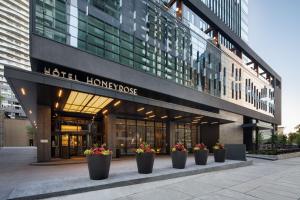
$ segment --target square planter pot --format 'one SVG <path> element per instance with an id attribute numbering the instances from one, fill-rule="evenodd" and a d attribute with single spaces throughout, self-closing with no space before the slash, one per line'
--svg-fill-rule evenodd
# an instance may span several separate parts
<path id="1" fill-rule="evenodd" d="M 154 153 L 139 153 L 141 154 L 136 154 L 136 159 L 137 163 L 138 173 L 145 174 L 147 174 L 152 173 L 153 169 L 154 161 L 154 157 L 155 157 Z"/>
<path id="2" fill-rule="evenodd" d="M 172 160 L 172 164 L 173 168 L 179 169 L 183 169 L 185 168 L 188 152 L 186 151 L 175 151 L 171 153 Z"/>
<path id="3" fill-rule="evenodd" d="M 214 156 L 215 162 L 225 162 L 226 154 L 226 150 L 224 149 L 214 149 Z"/>
<path id="4" fill-rule="evenodd" d="M 89 175 L 91 180 L 99 180 L 108 178 L 110 167 L 110 166 L 112 155 L 91 155 L 87 156 Z"/>
<path id="5" fill-rule="evenodd" d="M 198 165 L 205 165 L 207 164 L 207 160 L 209 151 L 207 150 L 197 150 L 195 151 L 194 152 L 195 164 Z"/>

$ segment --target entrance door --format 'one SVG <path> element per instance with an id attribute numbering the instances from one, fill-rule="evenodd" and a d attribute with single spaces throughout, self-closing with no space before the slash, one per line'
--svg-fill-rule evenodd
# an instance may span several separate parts
<path id="1" fill-rule="evenodd" d="M 62 135 L 61 136 L 61 157 L 64 158 L 69 158 L 73 156 L 83 156 L 83 153 L 86 148 L 87 141 L 86 140 L 86 135 L 65 134 L 64 134 Z"/>

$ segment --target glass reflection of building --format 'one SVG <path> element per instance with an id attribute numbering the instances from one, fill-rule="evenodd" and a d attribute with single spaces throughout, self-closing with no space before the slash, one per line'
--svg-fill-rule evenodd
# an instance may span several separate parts
<path id="1" fill-rule="evenodd" d="M 67 0 L 32 0 L 31 14 L 32 18 L 31 31 L 34 36 L 67 46 L 106 61 L 108 65 L 117 64 L 120 68 L 132 70 L 132 74 L 149 75 L 168 90 L 168 84 L 174 84 L 179 89 L 173 94 L 159 92 L 156 88 L 146 89 L 134 84 L 132 86 L 139 88 L 140 96 L 161 101 L 165 103 L 171 101 L 178 105 L 210 112 L 209 115 L 229 112 L 233 115 L 243 108 L 256 113 L 249 118 L 246 113 L 239 113 L 239 127 L 257 116 L 268 120 L 275 117 L 275 86 L 280 87 L 280 82 L 272 73 L 264 69 L 250 56 L 249 58 L 226 36 L 200 17 L 200 15 L 183 2 L 180 11 L 183 15 L 178 17 L 178 8 L 175 2 L 170 8 L 166 6 L 169 1 L 161 0 Z M 163 153 L 168 151 L 171 142 L 180 141 L 190 148 L 204 135 L 199 135 L 199 121 L 190 119 L 195 116 L 186 116 L 185 122 L 176 121 L 175 116 L 183 113 L 174 113 L 171 119 L 175 121 L 171 134 L 169 116 L 170 108 L 159 109 L 165 112 L 151 118 L 139 116 L 135 107 L 135 113 L 117 113 L 111 129 L 115 132 L 114 148 L 119 148 L 122 154 L 131 154 L 136 147 L 142 142 L 148 142 Z M 81 118 L 76 118 L 70 114 L 64 118 L 56 119 L 53 137 L 53 147 L 68 145 L 68 151 L 80 152 L 79 146 L 89 146 L 93 143 L 101 143 L 107 141 L 108 135 L 104 133 L 108 123 L 103 115 L 101 119 L 95 119 L 95 123 Z M 247 41 L 247 28 L 248 0 L 201 0 L 206 6 L 218 16 L 220 20 L 228 26 L 232 33 Z M 52 63 L 65 70 L 84 72 L 88 74 L 92 72 L 91 68 L 81 69 L 57 63 L 50 58 L 46 61 L 35 57 L 42 65 Z M 179 97 L 179 93 L 187 93 L 192 91 L 205 96 L 208 100 L 202 102 L 201 98 L 192 101 L 189 97 Z M 208 117 L 207 126 L 221 126 L 220 121 Z M 126 83 L 127 79 L 103 77 L 100 73 L 95 75 L 101 78 L 106 78 L 117 82 Z M 77 129 L 63 131 L 62 124 L 77 127 Z M 239 142 L 243 142 L 243 130 L 239 130 L 240 135 Z M 231 103 L 229 107 L 221 107 L 224 102 Z M 216 129 L 216 135 L 223 134 L 221 129 Z M 119 98 L 107 96 L 114 102 Z M 95 68 L 104 66 L 93 63 Z M 103 110 L 99 109 L 93 115 Z M 209 132 L 208 128 L 202 132 Z M 106 94 L 97 94 L 102 95 L 106 98 Z M 161 118 L 165 114 L 167 118 Z M 80 120 L 84 121 L 79 125 Z M 213 105 L 209 100 L 213 100 Z"/>
<path id="2" fill-rule="evenodd" d="M 35 33 L 57 41 L 80 49 L 101 57 L 121 64 L 177 83 L 221 98 L 221 87 L 225 96 L 231 92 L 232 99 L 236 99 L 236 103 L 244 105 L 246 101 L 252 104 L 254 109 L 258 108 L 262 112 L 272 115 L 274 111 L 273 87 L 271 82 L 265 81 L 264 86 L 257 82 L 255 73 L 247 73 L 252 69 L 241 63 L 233 64 L 238 58 L 234 55 L 225 53 L 214 45 L 214 40 L 209 38 L 212 33 L 207 34 L 203 32 L 210 27 L 189 8 L 183 5 L 183 23 L 179 22 L 173 15 L 166 12 L 160 5 L 150 1 L 133 1 L 121 4 L 119 0 L 111 1 L 99 1 L 95 0 L 89 1 L 88 6 L 81 9 L 78 0 L 64 1 L 50 1 L 36 0 L 36 8 Z M 233 13 L 220 15 L 227 24 L 227 19 L 232 18 L 233 22 L 228 23 L 233 30 L 241 30 L 241 13 L 241 1 L 231 1 L 235 8 Z M 223 7 L 215 2 L 223 1 L 203 1 L 214 7 L 220 14 Z M 99 19 L 94 16 L 98 9 L 102 11 L 103 18 Z M 221 46 L 228 44 L 232 46 L 228 41 L 223 40 L 221 34 L 219 39 Z M 246 74 L 250 74 L 249 79 L 237 73 Z M 230 76 L 226 76 L 231 70 L 236 70 Z M 244 102 L 240 101 L 241 96 L 245 97 Z M 236 31 L 237 35 L 241 35 L 241 31 Z M 240 93 L 238 99 L 234 93 Z M 241 80 L 237 80 L 238 76 L 241 76 Z M 231 81 L 230 77 L 237 77 Z"/>

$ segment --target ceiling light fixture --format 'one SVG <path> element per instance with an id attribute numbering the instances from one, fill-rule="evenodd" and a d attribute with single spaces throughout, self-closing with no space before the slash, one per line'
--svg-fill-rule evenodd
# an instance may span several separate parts
<path id="1" fill-rule="evenodd" d="M 142 107 L 136 110 L 139 112 L 144 110 L 144 107 Z"/>
<path id="2" fill-rule="evenodd" d="M 162 115 L 161 119 L 164 119 L 168 117 L 167 115 L 163 116 Z"/>
<path id="3" fill-rule="evenodd" d="M 106 114 L 108 111 L 106 108 L 102 113 L 102 114 Z"/>
<path id="4" fill-rule="evenodd" d="M 120 100 L 114 103 L 114 107 L 118 106 L 121 102 Z"/>
<path id="5" fill-rule="evenodd" d="M 148 117 L 151 118 L 155 117 L 155 115 L 151 115 L 151 116 Z"/>
<path id="6" fill-rule="evenodd" d="M 59 104 L 60 103 L 56 102 L 55 107 L 56 108 L 58 108 Z"/>
<path id="7" fill-rule="evenodd" d="M 58 95 L 58 97 L 61 97 L 62 95 L 62 90 L 60 88 Z"/>
<path id="8" fill-rule="evenodd" d="M 21 93 L 24 95 L 26 95 L 26 92 L 24 88 L 21 88 Z"/>
<path id="9" fill-rule="evenodd" d="M 204 117 L 205 116 L 199 116 L 195 117 L 195 119 L 200 119 Z"/>
<path id="10" fill-rule="evenodd" d="M 173 118 L 177 119 L 182 118 L 182 116 L 178 115 L 180 116 L 176 116 Z"/>
<path id="11" fill-rule="evenodd" d="M 153 111 L 149 111 L 145 113 L 147 115 L 153 113 Z"/>

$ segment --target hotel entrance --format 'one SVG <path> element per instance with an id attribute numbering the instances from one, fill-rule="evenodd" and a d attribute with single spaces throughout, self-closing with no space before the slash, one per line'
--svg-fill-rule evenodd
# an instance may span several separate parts
<path id="1" fill-rule="evenodd" d="M 51 139 L 52 157 L 61 158 L 65 158 L 67 159 L 73 157 L 78 157 L 84 155 L 84 150 L 94 144 L 98 143 L 102 143 L 103 138 L 102 131 L 98 131 L 98 127 L 101 126 L 101 122 L 97 121 L 90 120 L 82 118 L 69 117 L 59 116 L 55 116 L 52 121 L 53 125 L 53 130 Z"/>

